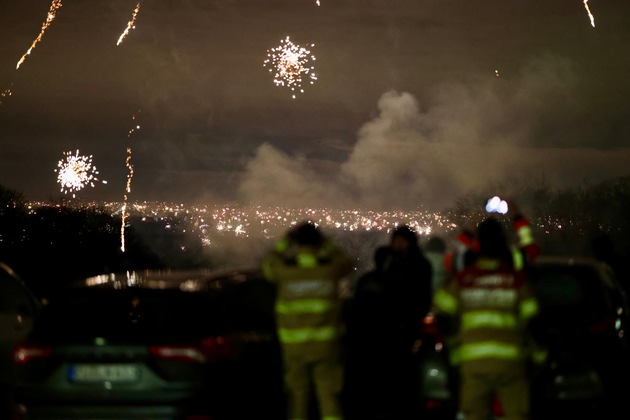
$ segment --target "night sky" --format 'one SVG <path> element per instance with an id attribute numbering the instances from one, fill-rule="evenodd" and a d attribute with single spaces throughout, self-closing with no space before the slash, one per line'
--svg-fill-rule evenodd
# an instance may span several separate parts
<path id="1" fill-rule="evenodd" d="M 208 204 L 235 202 L 267 205 L 384 208 L 442 207 L 453 203 L 459 195 L 501 187 L 508 195 L 515 184 L 542 183 L 559 188 L 630 175 L 630 2 L 626 0 L 593 0 L 588 3 L 596 21 L 593 29 L 581 0 L 321 0 L 321 8 L 312 0 L 143 0 L 134 28 L 119 47 L 115 45 L 138 2 L 126 0 L 65 0 L 41 42 L 16 72 L 16 63 L 37 36 L 50 8 L 50 0 L 0 0 L 0 91 L 11 87 L 12 96 L 3 98 L 0 107 L 0 184 L 24 193 L 28 200 L 46 200 L 61 196 L 54 169 L 66 150 L 91 156 L 105 183 L 79 191 L 77 198 L 122 201 L 127 178 L 126 149 L 131 146 L 134 171 L 130 201 L 156 200 Z M 318 81 L 293 100 L 288 89 L 276 86 L 264 63 L 269 50 L 288 35 L 295 44 L 310 45 Z M 128 138 L 134 113 L 142 128 Z"/>

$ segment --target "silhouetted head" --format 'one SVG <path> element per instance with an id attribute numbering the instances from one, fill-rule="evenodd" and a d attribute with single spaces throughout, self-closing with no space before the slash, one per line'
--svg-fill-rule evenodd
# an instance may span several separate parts
<path id="1" fill-rule="evenodd" d="M 479 224 L 477 230 L 477 237 L 479 245 L 479 253 L 483 256 L 503 259 L 506 255 L 510 255 L 507 239 L 503 228 L 499 221 L 493 218 L 487 218 Z"/>
<path id="2" fill-rule="evenodd" d="M 405 225 L 403 225 L 396 228 L 393 232 L 391 238 L 391 248 L 395 251 L 403 252 L 408 250 L 412 248 L 418 248 L 418 239 L 416 233 L 412 229 Z"/>
<path id="3" fill-rule="evenodd" d="M 311 246 L 317 247 L 322 245 L 324 241 L 324 237 L 316 226 L 312 223 L 307 221 L 308 222 L 303 222 L 294 227 L 289 234 L 290 239 L 296 243 L 300 245 Z"/>
<path id="4" fill-rule="evenodd" d="M 386 246 L 380 246 L 375 250 L 374 255 L 374 263 L 377 269 L 379 269 L 383 267 L 387 261 L 390 252 L 390 248 Z"/>

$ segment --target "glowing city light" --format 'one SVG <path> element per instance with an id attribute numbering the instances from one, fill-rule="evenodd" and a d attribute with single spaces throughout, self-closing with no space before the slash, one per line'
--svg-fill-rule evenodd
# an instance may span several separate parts
<path id="1" fill-rule="evenodd" d="M 97 176 L 99 173 L 95 166 L 92 165 L 92 156 L 88 156 L 80 155 L 79 149 L 73 156 L 72 151 L 64 152 L 64 158 L 58 162 L 58 169 L 53 170 L 58 173 L 57 181 L 61 186 L 60 191 L 65 194 L 72 193 L 74 199 L 76 197 L 75 193 L 88 186 L 94 187 L 94 182 L 98 181 Z M 105 185 L 108 181 L 102 181 Z"/>
<path id="2" fill-rule="evenodd" d="M 126 36 L 127 36 L 131 29 L 135 29 L 135 23 L 138 13 L 140 9 L 140 2 L 138 2 L 132 14 L 132 19 L 128 22 L 127 26 L 123 32 L 120 36 L 117 42 L 117 46 L 121 44 Z"/>
<path id="3" fill-rule="evenodd" d="M 62 0 L 53 0 L 48 13 L 47 18 L 43 24 L 39 34 L 33 42 L 28 50 L 24 54 L 20 59 L 17 64 L 16 69 L 19 69 L 22 64 L 26 58 L 41 40 L 45 32 L 51 24 L 56 15 L 57 10 L 62 7 Z"/>
<path id="4" fill-rule="evenodd" d="M 306 80 L 311 86 L 317 79 L 314 67 L 311 63 L 317 59 L 311 54 L 310 50 L 293 43 L 288 36 L 283 40 L 281 40 L 280 45 L 272 49 L 268 50 L 268 58 L 263 62 L 263 66 L 271 66 L 269 72 L 274 74 L 274 82 L 276 86 L 287 87 L 292 91 L 292 96 L 295 100 L 297 93 L 304 93 L 303 84 Z M 311 49 L 315 44 L 310 44 Z"/>
<path id="5" fill-rule="evenodd" d="M 486 211 L 490 213 L 495 212 L 503 214 L 506 214 L 508 210 L 508 205 L 506 201 L 497 196 L 495 196 L 489 200 L 486 205 Z"/>

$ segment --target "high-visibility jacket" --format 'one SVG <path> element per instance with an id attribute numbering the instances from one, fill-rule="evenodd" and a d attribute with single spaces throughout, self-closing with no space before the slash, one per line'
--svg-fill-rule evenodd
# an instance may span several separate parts
<path id="1" fill-rule="evenodd" d="M 452 362 L 475 366 L 487 371 L 505 366 L 505 362 L 520 362 L 530 355 L 536 359 L 544 358 L 544 352 L 532 354 L 529 347 L 531 343 L 527 329 L 528 321 L 538 313 L 539 309 L 537 301 L 533 295 L 523 272 L 497 260 L 480 257 L 473 265 L 462 270 L 453 280 L 437 291 L 434 297 L 434 307 L 437 315 L 444 315 L 454 318 L 458 326 L 458 343 Z"/>
<path id="2" fill-rule="evenodd" d="M 326 239 L 321 247 L 316 248 L 294 244 L 284 237 L 276 244 L 275 249 L 264 258 L 262 268 L 265 279 L 278 285 L 275 309 L 278 336 L 285 355 L 307 352 L 311 355 L 321 354 L 322 356 L 330 353 L 331 347 L 336 345 L 341 333 L 341 302 L 339 296 L 339 281 L 352 270 L 352 262 L 342 250 Z"/>
<path id="3" fill-rule="evenodd" d="M 532 263 L 538 256 L 540 252 L 539 246 L 535 241 L 532 229 L 527 219 L 521 215 L 516 215 L 513 219 L 513 228 L 516 235 L 517 241 L 512 250 L 513 262 L 513 267 L 518 270 L 522 269 L 528 264 Z M 471 232 L 463 232 L 458 234 L 455 240 L 454 250 L 446 254 L 444 260 L 444 264 L 447 271 L 451 273 L 456 273 L 461 271 L 474 260 L 478 250 L 478 244 Z"/>

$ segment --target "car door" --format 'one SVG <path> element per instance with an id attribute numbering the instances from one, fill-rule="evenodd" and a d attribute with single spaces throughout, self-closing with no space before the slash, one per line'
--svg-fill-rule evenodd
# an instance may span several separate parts
<path id="1" fill-rule="evenodd" d="M 10 389 L 14 380 L 14 374 L 12 366 L 12 352 L 15 345 L 26 338 L 31 329 L 33 322 L 39 311 L 39 303 L 23 282 L 10 267 L 0 261 L 0 392 L 4 395 L 6 391 Z"/>

